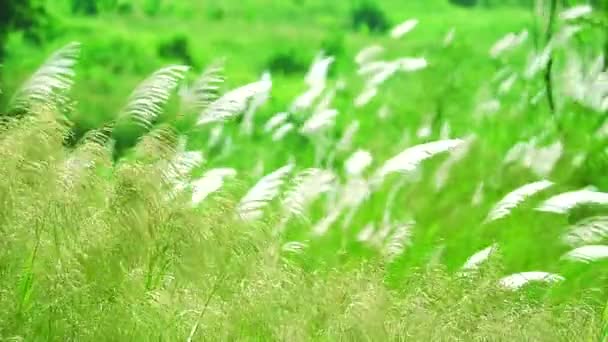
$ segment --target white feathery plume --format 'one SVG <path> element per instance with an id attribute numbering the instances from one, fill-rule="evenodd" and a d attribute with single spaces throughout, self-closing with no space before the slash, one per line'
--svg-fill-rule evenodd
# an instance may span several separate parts
<path id="1" fill-rule="evenodd" d="M 540 53 L 532 53 L 525 69 L 524 76 L 526 79 L 530 79 L 537 75 L 540 71 L 544 70 L 548 63 L 555 48 L 565 45 L 570 39 L 583 28 L 581 26 L 567 25 L 562 27 Z"/>
<path id="2" fill-rule="evenodd" d="M 289 113 L 285 112 L 279 112 L 270 118 L 266 123 L 264 127 L 264 131 L 267 133 L 271 132 L 273 130 L 283 124 L 287 121 L 289 117 Z"/>
<path id="3" fill-rule="evenodd" d="M 561 157 L 563 152 L 563 144 L 559 141 L 545 147 L 537 147 L 537 138 L 532 138 L 529 142 L 522 141 L 517 143 L 509 149 L 503 161 L 504 164 L 513 163 L 517 163 L 524 167 L 532 170 L 538 177 L 547 177 L 552 171 L 555 165 Z"/>
<path id="4" fill-rule="evenodd" d="M 414 19 L 409 19 L 398 25 L 393 28 L 390 33 L 391 38 L 396 39 L 398 39 L 402 37 L 411 31 L 418 25 L 419 21 L 420 20 Z"/>
<path id="5" fill-rule="evenodd" d="M 465 158 L 469 153 L 473 144 L 476 139 L 476 135 L 472 135 L 466 138 L 465 138 L 463 143 L 459 146 L 455 148 L 446 160 L 439 166 L 435 175 L 435 180 L 434 184 L 436 189 L 439 190 L 443 188 L 447 182 L 452 168 L 455 165 Z"/>
<path id="6" fill-rule="evenodd" d="M 576 248 L 568 252 L 561 257 L 561 259 L 566 260 L 586 263 L 590 263 L 596 261 L 608 258 L 608 245 L 587 245 L 580 247 Z"/>
<path id="7" fill-rule="evenodd" d="M 587 157 L 587 154 L 584 152 L 580 152 L 576 154 L 572 159 L 571 165 L 575 168 L 578 168 L 582 166 L 582 165 L 585 161 Z"/>
<path id="8" fill-rule="evenodd" d="M 528 59 L 524 73 L 524 77 L 529 80 L 530 79 L 537 75 L 540 71 L 544 69 L 548 63 L 552 54 L 554 47 L 550 42 L 547 46 L 537 53 L 533 52 L 529 55 Z"/>
<path id="9" fill-rule="evenodd" d="M 184 151 L 182 152 L 178 152 L 171 163 L 175 169 L 178 174 L 185 175 L 189 174 L 193 170 L 204 162 L 204 158 L 202 152 L 198 151 Z"/>
<path id="10" fill-rule="evenodd" d="M 216 146 L 220 143 L 222 137 L 224 125 L 223 124 L 219 124 L 217 125 L 216 125 L 211 129 L 207 145 L 208 148 L 212 148 Z"/>
<path id="11" fill-rule="evenodd" d="M 377 94 L 378 93 L 377 88 L 373 87 L 367 87 L 355 98 L 354 103 L 355 108 L 360 108 L 368 104 Z"/>
<path id="12" fill-rule="evenodd" d="M 26 109 L 33 105 L 51 106 L 64 104 L 68 101 L 64 94 L 70 89 L 73 84 L 73 79 L 75 75 L 74 68 L 80 53 L 80 43 L 73 42 L 54 52 L 31 77 L 21 85 L 11 100 L 10 107 L 17 109 Z"/>
<path id="13" fill-rule="evenodd" d="M 380 120 L 384 120 L 391 116 L 392 113 L 390 107 L 387 105 L 382 105 L 384 106 L 380 107 L 377 113 L 377 115 Z"/>
<path id="14" fill-rule="evenodd" d="M 125 107 L 121 113 L 121 117 L 127 117 L 131 118 L 138 124 L 148 129 L 152 126 L 162 111 L 163 107 L 169 99 L 173 90 L 178 86 L 180 81 L 185 77 L 185 73 L 189 70 L 189 66 L 177 65 L 172 65 L 161 69 L 155 72 L 140 84 L 137 87 L 130 96 Z"/>
<path id="15" fill-rule="evenodd" d="M 326 84 L 327 77 L 329 68 L 334 61 L 334 56 L 325 57 L 322 52 L 315 57 L 315 58 L 308 73 L 305 78 L 305 83 L 311 87 L 311 88 Z"/>
<path id="16" fill-rule="evenodd" d="M 335 97 L 337 88 L 333 87 L 326 90 L 323 97 L 319 100 L 313 111 L 313 112 L 317 112 L 329 109 L 333 100 Z"/>
<path id="17" fill-rule="evenodd" d="M 578 206 L 591 204 L 604 205 L 608 204 L 608 193 L 601 192 L 588 189 L 580 189 L 582 190 L 573 191 L 560 194 L 552 197 L 542 203 L 537 209 L 538 211 L 550 212 L 560 214 L 564 214 L 573 208 Z"/>
<path id="18" fill-rule="evenodd" d="M 497 220 L 510 214 L 512 210 L 522 203 L 527 199 L 535 194 L 548 188 L 554 184 L 552 181 L 545 180 L 535 182 L 526 184 L 509 193 L 494 206 L 489 213 L 484 222 L 489 222 Z"/>
<path id="19" fill-rule="evenodd" d="M 186 137 L 180 137 L 175 155 L 173 157 L 168 163 L 167 168 L 163 171 L 163 175 L 166 180 L 171 183 L 174 184 L 180 183 L 182 178 L 188 176 L 193 170 L 204 162 L 204 158 L 202 152 L 198 151 L 186 151 Z"/>
<path id="20" fill-rule="evenodd" d="M 330 171 L 314 168 L 310 168 L 301 172 L 295 177 L 294 184 L 286 193 L 283 202 L 283 208 L 287 220 L 291 215 L 300 216 L 304 216 L 306 209 L 317 197 L 326 192 L 331 190 L 334 186 L 336 176 Z"/>
<path id="21" fill-rule="evenodd" d="M 482 180 L 476 187 L 476 188 L 471 200 L 471 205 L 475 206 L 479 206 L 483 201 L 484 197 L 484 192 L 485 184 Z"/>
<path id="22" fill-rule="evenodd" d="M 498 94 L 500 95 L 504 95 L 508 93 L 513 87 L 518 78 L 518 74 L 514 73 L 513 74 L 501 82 L 498 87 Z"/>
<path id="23" fill-rule="evenodd" d="M 440 133 L 439 136 L 441 140 L 443 140 L 450 139 L 451 135 L 451 127 L 449 121 L 444 121 L 440 129 Z"/>
<path id="24" fill-rule="evenodd" d="M 216 168 L 208 171 L 200 178 L 191 182 L 192 192 L 192 205 L 197 206 L 212 193 L 218 191 L 223 186 L 225 177 L 234 177 L 237 173 L 235 169 L 229 168 Z"/>
<path id="25" fill-rule="evenodd" d="M 397 64 L 399 70 L 406 72 L 412 72 L 424 69 L 428 67 L 428 61 L 424 58 L 412 58 L 406 57 L 395 60 L 396 65 Z"/>
<path id="26" fill-rule="evenodd" d="M 300 129 L 300 133 L 305 134 L 314 134 L 319 132 L 327 128 L 332 127 L 335 123 L 335 119 L 339 112 L 335 109 L 327 109 L 317 112 L 313 113 L 313 115 L 305 121 L 303 125 Z"/>
<path id="27" fill-rule="evenodd" d="M 374 73 L 370 75 L 368 81 L 367 79 L 366 87 L 373 88 L 377 87 L 387 81 L 391 77 L 399 70 L 400 64 L 393 62 L 384 62 L 381 69 Z"/>
<path id="28" fill-rule="evenodd" d="M 350 176 L 345 185 L 341 188 L 340 198 L 338 206 L 352 209 L 350 213 L 346 216 L 350 219 L 350 216 L 355 214 L 355 212 L 360 205 L 368 198 L 371 192 L 369 184 L 366 180 L 361 177 L 357 176 Z"/>
<path id="29" fill-rule="evenodd" d="M 604 240 L 608 237 L 608 216 L 594 216 L 583 220 L 569 227 L 567 232 L 562 237 L 563 242 L 570 246 L 578 246 L 598 243 Z"/>
<path id="30" fill-rule="evenodd" d="M 256 163 L 251 172 L 252 177 L 257 178 L 261 178 L 264 174 L 265 167 L 263 159 L 258 159 Z"/>
<path id="31" fill-rule="evenodd" d="M 238 216 L 245 221 L 254 221 L 259 219 L 263 214 L 263 210 L 278 194 L 287 176 L 295 166 L 292 164 L 288 164 L 261 178 L 247 193 L 241 200 L 238 205 L 237 210 Z"/>
<path id="32" fill-rule="evenodd" d="M 473 270 L 478 269 L 480 265 L 486 261 L 490 256 L 498 250 L 498 244 L 494 243 L 488 247 L 481 250 L 475 253 L 466 260 L 464 264 L 461 268 L 462 271 L 469 271 Z"/>
<path id="33" fill-rule="evenodd" d="M 523 165 L 531 169 L 538 177 L 547 177 L 552 171 L 555 165 L 561 157 L 563 152 L 563 144 L 559 141 L 557 141 L 551 145 L 544 147 L 533 148 L 527 151 L 522 161 Z"/>
<path id="34" fill-rule="evenodd" d="M 272 82 L 271 75 L 268 71 L 263 73 L 260 82 L 266 82 L 269 86 L 266 91 L 260 92 L 254 95 L 251 100 L 243 116 L 243 120 L 241 124 L 241 131 L 243 134 L 250 135 L 253 133 L 254 118 L 255 114 L 259 107 L 265 104 L 268 100 L 270 96 L 270 92 L 272 87 Z"/>
<path id="35" fill-rule="evenodd" d="M 301 254 L 307 247 L 308 249 L 308 245 L 306 242 L 292 241 L 286 243 L 282 245 L 281 250 L 286 253 Z"/>
<path id="36" fill-rule="evenodd" d="M 476 117 L 481 117 L 497 113 L 500 109 L 501 107 L 501 103 L 498 99 L 494 98 L 492 98 L 485 101 L 480 102 L 475 109 L 475 113 Z"/>
<path id="37" fill-rule="evenodd" d="M 561 12 L 559 16 L 561 20 L 568 21 L 577 19 L 583 17 L 587 16 L 592 13 L 593 9 L 590 5 L 584 4 L 586 5 L 580 5 L 571 7 L 566 9 Z"/>
<path id="38" fill-rule="evenodd" d="M 340 216 L 342 212 L 342 208 L 338 207 L 330 211 L 331 212 L 313 226 L 312 230 L 312 234 L 316 236 L 321 236 L 325 235 L 330 228 L 332 224 L 336 222 Z"/>
<path id="39" fill-rule="evenodd" d="M 560 282 L 566 279 L 565 278 L 557 274 L 539 271 L 534 271 L 530 272 L 524 272 L 512 274 L 508 276 L 504 277 L 499 280 L 499 284 L 503 287 L 510 290 L 517 290 L 521 288 L 527 284 L 531 282 L 539 282 L 551 284 Z"/>
<path id="40" fill-rule="evenodd" d="M 357 74 L 360 76 L 368 76 L 374 74 L 380 73 L 381 72 L 392 64 L 395 64 L 390 62 L 384 61 L 372 61 L 374 62 L 370 62 L 363 65 L 357 70 Z"/>
<path id="41" fill-rule="evenodd" d="M 278 141 L 282 140 L 285 136 L 295 128 L 294 124 L 290 123 L 286 123 L 281 126 L 273 133 L 272 138 L 273 141 Z"/>
<path id="42" fill-rule="evenodd" d="M 456 32 L 455 28 L 451 28 L 448 32 L 444 38 L 443 42 L 443 46 L 446 47 L 451 46 L 455 38 Z"/>
<path id="43" fill-rule="evenodd" d="M 399 256 L 404 252 L 406 248 L 412 244 L 411 238 L 412 234 L 412 229 L 415 223 L 407 223 L 401 224 L 394 225 L 390 234 L 385 240 L 383 248 L 383 253 L 385 257 L 389 260 L 393 260 Z"/>
<path id="44" fill-rule="evenodd" d="M 328 71 L 335 58 L 333 56 L 325 57 L 321 51 L 315 58 L 305 78 L 305 82 L 309 87 L 307 91 L 297 97 L 291 105 L 291 111 L 293 112 L 311 108 L 315 100 L 322 94 L 326 87 Z"/>
<path id="45" fill-rule="evenodd" d="M 504 53 L 517 47 L 527 40 L 528 36 L 528 32 L 529 31 L 525 30 L 518 34 L 514 33 L 509 33 L 500 39 L 491 47 L 490 52 L 490 56 L 493 58 L 497 58 Z"/>
<path id="46" fill-rule="evenodd" d="M 433 118 L 429 115 L 421 119 L 422 120 L 421 124 L 418 128 L 416 132 L 416 136 L 421 139 L 424 139 L 429 137 L 432 133 L 432 124 Z"/>
<path id="47" fill-rule="evenodd" d="M 359 51 L 355 58 L 356 63 L 361 66 L 373 61 L 381 54 L 384 52 L 384 48 L 379 45 L 371 45 Z"/>
<path id="48" fill-rule="evenodd" d="M 324 84 L 311 87 L 305 92 L 298 96 L 294 101 L 291 106 L 291 111 L 296 111 L 311 108 L 314 102 L 323 92 L 325 88 Z"/>
<path id="49" fill-rule="evenodd" d="M 347 151 L 351 149 L 354 136 L 358 131 L 360 127 L 360 124 L 358 120 L 353 120 L 345 129 L 343 134 L 336 146 L 336 151 Z"/>
<path id="50" fill-rule="evenodd" d="M 357 240 L 361 242 L 367 242 L 371 240 L 373 236 L 375 231 L 375 227 L 373 223 L 369 223 L 364 226 L 364 227 L 357 235 Z"/>
<path id="51" fill-rule="evenodd" d="M 357 150 L 346 160 L 344 164 L 344 168 L 346 172 L 349 176 L 359 176 L 363 173 L 366 168 L 370 166 L 373 160 L 372 155 L 368 151 L 362 150 Z"/>
<path id="52" fill-rule="evenodd" d="M 386 161 L 378 171 L 378 175 L 382 178 L 391 173 L 398 172 L 410 172 L 416 169 L 420 164 L 422 162 L 438 154 L 450 151 L 462 144 L 464 140 L 460 139 L 451 139 L 447 140 L 441 140 L 418 145 L 406 149 L 394 157 Z"/>
<path id="53" fill-rule="evenodd" d="M 202 125 L 214 122 L 221 122 L 229 119 L 243 112 L 247 107 L 249 100 L 261 94 L 267 94 L 270 90 L 272 86 L 272 82 L 268 80 L 261 80 L 232 90 L 228 92 L 215 101 L 210 104 L 200 115 L 197 122 L 197 125 Z"/>
<path id="54" fill-rule="evenodd" d="M 608 110 L 608 71 L 604 71 L 604 57 L 601 53 L 590 66 L 585 67 L 578 53 L 570 51 L 567 60 L 567 64 L 562 78 L 562 82 L 565 94 L 582 105 L 601 113 Z"/>
<path id="55" fill-rule="evenodd" d="M 219 97 L 220 86 L 224 81 L 224 62 L 220 60 L 213 63 L 206 68 L 198 79 L 189 87 L 184 86 L 180 91 L 181 105 L 182 110 L 196 112 L 200 112 L 208 106 Z"/>

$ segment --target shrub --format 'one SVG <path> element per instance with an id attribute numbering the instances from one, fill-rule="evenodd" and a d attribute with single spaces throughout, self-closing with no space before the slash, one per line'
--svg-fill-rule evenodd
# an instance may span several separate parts
<path id="1" fill-rule="evenodd" d="M 472 7 L 476 5 L 477 5 L 477 0 L 449 0 L 450 4 L 466 7 Z"/>
<path id="2" fill-rule="evenodd" d="M 345 49 L 344 42 L 344 35 L 339 32 L 331 35 L 321 42 L 321 49 L 328 55 L 336 56 L 340 56 L 344 53 Z"/>
<path id="3" fill-rule="evenodd" d="M 287 74 L 292 74 L 306 72 L 308 65 L 307 59 L 302 56 L 297 50 L 293 48 L 288 49 L 279 51 L 273 54 L 269 59 L 267 63 L 267 67 L 273 72 Z"/>
<path id="4" fill-rule="evenodd" d="M 71 8 L 73 14 L 79 14 L 88 15 L 92 16 L 98 14 L 99 8 L 98 10 L 98 5 L 96 0 L 72 0 Z"/>
<path id="5" fill-rule="evenodd" d="M 188 38 L 184 35 L 180 34 L 160 43 L 158 47 L 158 55 L 163 58 L 168 59 L 175 59 L 185 64 L 190 65 L 194 64 L 190 51 Z"/>
<path id="6" fill-rule="evenodd" d="M 214 6 L 208 10 L 208 17 L 213 20 L 216 21 L 220 21 L 224 19 L 225 15 L 225 11 L 222 7 L 218 6 Z"/>
<path id="7" fill-rule="evenodd" d="M 361 3 L 353 10 L 351 15 L 352 19 L 352 24 L 354 29 L 360 29 L 366 26 L 368 30 L 374 32 L 386 32 L 390 26 L 387 18 L 383 11 L 373 2 L 366 1 L 366 2 Z"/>

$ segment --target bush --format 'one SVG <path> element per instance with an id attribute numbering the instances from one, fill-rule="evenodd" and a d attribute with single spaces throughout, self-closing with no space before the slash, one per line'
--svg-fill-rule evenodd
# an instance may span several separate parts
<path id="1" fill-rule="evenodd" d="M 267 67 L 273 72 L 278 73 L 289 74 L 302 73 L 307 71 L 308 65 L 307 59 L 298 53 L 298 49 L 290 48 L 289 49 L 280 51 L 277 52 L 270 57 L 267 63 Z"/>
<path id="2" fill-rule="evenodd" d="M 99 9 L 96 0 L 72 0 L 71 3 L 72 3 L 71 8 L 73 14 L 80 14 L 92 16 L 98 14 Z"/>
<path id="3" fill-rule="evenodd" d="M 385 32 L 389 29 L 390 25 L 383 11 L 373 2 L 366 2 L 361 3 L 351 12 L 353 29 L 360 29 L 365 26 L 370 32 L 378 32 L 380 33 Z"/>
<path id="4" fill-rule="evenodd" d="M 216 21 L 220 21 L 224 19 L 225 15 L 225 11 L 222 7 L 218 6 L 214 6 L 208 10 L 208 17 L 212 20 Z"/>
<path id="5" fill-rule="evenodd" d="M 344 35 L 340 32 L 331 35 L 321 42 L 321 49 L 328 55 L 336 56 L 340 56 L 344 53 L 345 49 L 344 42 Z"/>
<path id="6" fill-rule="evenodd" d="M 160 43 L 158 47 L 158 55 L 163 58 L 168 59 L 176 59 L 187 65 L 193 65 L 194 63 L 193 59 L 191 56 L 189 45 L 189 41 L 185 35 L 177 35 L 169 39 Z"/>
<path id="7" fill-rule="evenodd" d="M 50 19 L 44 7 L 39 3 L 28 0 L 0 0 L 0 62 L 5 54 L 4 46 L 6 38 L 11 31 L 20 30 L 24 32 L 26 39 L 35 43 L 40 43 L 44 36 L 47 30 L 51 29 L 51 24 Z"/>
<path id="8" fill-rule="evenodd" d="M 450 4 L 466 7 L 472 7 L 476 5 L 477 5 L 477 0 L 449 0 Z"/>

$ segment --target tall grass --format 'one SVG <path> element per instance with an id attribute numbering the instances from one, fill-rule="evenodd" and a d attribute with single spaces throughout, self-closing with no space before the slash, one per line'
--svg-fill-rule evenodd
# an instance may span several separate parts
<path id="1" fill-rule="evenodd" d="M 545 45 L 530 50 L 528 63 L 511 62 L 509 55 L 528 47 L 528 31 L 508 34 L 489 48 L 488 55 L 499 67 L 480 87 L 474 111 L 466 120 L 471 126 L 453 129 L 455 118 L 444 118 L 444 102 L 416 127 L 399 128 L 402 140 L 376 145 L 385 132 L 373 128 L 392 118 L 383 96 L 394 78 L 413 78 L 438 64 L 440 55 L 385 57 L 381 46 L 371 45 L 356 55 L 354 74 L 334 81 L 329 73 L 336 58 L 319 53 L 304 78 L 303 92 L 265 123 L 257 115 L 277 85 L 267 72 L 258 80 L 221 94 L 222 68 L 216 62 L 189 84 L 187 66 L 175 65 L 159 69 L 136 87 L 118 114 L 100 128 L 75 137 L 69 93 L 80 46 L 72 43 L 55 53 L 15 93 L 0 126 L 0 323 L 0 336 L 6 339 L 47 340 L 235 340 L 598 340 L 607 327 L 601 315 L 606 299 L 607 226 L 601 214 L 608 203 L 608 194 L 593 186 L 594 176 L 583 176 L 598 159 L 594 151 L 605 144 L 601 119 L 577 125 L 582 114 L 597 119 L 607 109 L 604 59 L 576 54 L 574 39 L 582 32 L 569 10 Z M 393 39 L 404 39 L 424 23 L 413 21 L 394 30 Z M 379 103 L 378 115 L 361 120 L 346 116 L 349 110 L 366 111 Z M 250 145 L 259 146 L 258 156 L 242 152 Z M 440 49 L 448 49 L 456 37 L 452 34 Z"/>

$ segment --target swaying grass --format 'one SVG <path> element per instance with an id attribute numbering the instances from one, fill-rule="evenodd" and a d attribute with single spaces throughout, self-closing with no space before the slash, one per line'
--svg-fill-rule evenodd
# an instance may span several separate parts
<path id="1" fill-rule="evenodd" d="M 237 203 L 229 198 L 218 200 L 204 210 L 189 207 L 187 199 L 166 200 L 161 175 L 163 169 L 158 162 L 124 161 L 113 167 L 109 150 L 93 141 L 84 142 L 71 152 L 62 145 L 67 128 L 43 117 L 32 117 L 4 124 L 0 143 L 0 180 L 1 194 L 0 218 L 2 230 L 0 290 L 0 334 L 4 339 L 47 340 L 182 340 L 191 339 L 234 340 L 379 340 L 394 339 L 417 340 L 543 340 L 552 341 L 593 340 L 598 336 L 600 320 L 595 311 L 581 303 L 553 304 L 540 299 L 535 302 L 520 293 L 514 293 L 498 286 L 497 262 L 468 277 L 449 275 L 437 265 L 411 273 L 396 287 L 387 285 L 385 263 L 378 259 L 307 271 L 301 259 L 285 257 L 264 223 L 255 227 L 245 226 L 233 214 Z"/>
<path id="2" fill-rule="evenodd" d="M 607 336 L 607 236 L 604 212 L 608 202 L 604 176 L 608 101 L 607 70 L 597 46 L 586 46 L 583 54 L 578 39 L 597 37 L 596 28 L 577 21 L 596 14 L 584 7 L 562 11 L 553 34 L 540 41 L 540 18 L 479 48 L 460 41 L 458 30 L 446 30 L 440 42 L 410 41 L 432 18 L 405 18 L 384 37 L 347 53 L 353 60 L 319 51 L 303 79 L 289 80 L 299 92 L 282 90 L 285 79 L 264 72 L 258 79 L 224 92 L 223 62 L 213 62 L 191 82 L 189 66 L 171 65 L 149 73 L 121 103 L 116 115 L 105 112 L 83 120 L 70 95 L 81 45 L 72 42 L 51 56 L 8 100 L 0 129 L 0 339 L 12 340 L 302 340 L 496 340 L 597 341 Z M 402 53 L 393 47 L 407 41 L 415 47 Z M 101 122 L 84 133 L 80 121 Z M 448 7 L 437 7 L 447 12 L 478 20 Z M 334 10 L 345 10 L 341 5 L 327 5 Z"/>

